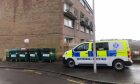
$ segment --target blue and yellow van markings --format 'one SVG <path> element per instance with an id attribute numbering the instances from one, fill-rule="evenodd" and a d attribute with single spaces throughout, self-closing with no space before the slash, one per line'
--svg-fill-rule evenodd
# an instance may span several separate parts
<path id="1" fill-rule="evenodd" d="M 94 58 L 77 58 L 77 60 L 94 60 Z M 104 60 L 104 61 L 108 58 L 96 58 L 96 60 Z"/>
<path id="2" fill-rule="evenodd" d="M 122 50 L 118 49 L 114 50 L 99 50 L 96 52 L 96 56 L 99 57 L 123 57 L 128 56 L 127 50 L 128 52 L 128 47 L 126 43 L 126 41 L 121 40 L 119 41 L 108 41 L 108 43 L 113 42 L 113 44 L 114 42 L 113 47 L 118 48 L 120 45 L 120 43 L 123 48 Z M 87 42 L 85 43 L 89 43 L 89 49 L 86 51 L 80 51 L 76 52 L 78 51 L 75 52 L 73 49 L 68 51 L 66 55 L 67 58 L 72 57 L 80 57 L 84 58 L 89 57 L 93 57 L 92 44 L 92 42 Z M 103 43 L 101 42 L 96 42 L 99 43 Z"/>
<path id="3" fill-rule="evenodd" d="M 110 57 L 116 56 L 117 53 L 116 50 L 108 50 L 107 52 L 107 56 Z"/>
<path id="4" fill-rule="evenodd" d="M 80 52 L 76 52 L 72 50 L 72 56 L 75 57 L 80 57 Z"/>

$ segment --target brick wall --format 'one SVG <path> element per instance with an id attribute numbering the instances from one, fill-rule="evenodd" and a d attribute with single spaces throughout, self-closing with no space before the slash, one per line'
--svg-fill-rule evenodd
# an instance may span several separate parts
<path id="1" fill-rule="evenodd" d="M 61 1 L 62 0 L 0 0 L 0 42 L 0 58 L 3 58 L 5 55 L 4 50 L 10 48 L 20 48 L 25 47 L 36 48 L 55 47 L 57 51 L 57 55 L 60 56 L 61 50 L 61 45 L 62 33 L 63 23 L 61 22 L 63 19 L 63 13 L 62 15 L 63 10 L 62 9 L 63 5 Z M 23 40 L 27 38 L 30 39 L 30 43 L 29 44 L 25 44 Z"/>

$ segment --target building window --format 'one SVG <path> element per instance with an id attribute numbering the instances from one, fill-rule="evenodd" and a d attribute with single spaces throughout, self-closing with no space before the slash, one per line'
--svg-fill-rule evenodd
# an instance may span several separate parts
<path id="1" fill-rule="evenodd" d="M 70 19 L 65 17 L 64 20 L 64 25 L 69 27 L 73 28 L 73 20 Z"/>
<path id="2" fill-rule="evenodd" d="M 90 10 L 86 5 L 85 9 L 89 12 L 90 12 Z"/>
<path id="3" fill-rule="evenodd" d="M 67 37 L 64 38 L 64 43 L 72 43 L 73 42 L 73 38 Z"/>
<path id="4" fill-rule="evenodd" d="M 64 12 L 67 12 L 70 8 L 70 6 L 68 4 L 64 3 Z"/>
<path id="5" fill-rule="evenodd" d="M 80 31 L 85 32 L 85 29 L 82 25 L 80 28 Z"/>
<path id="6" fill-rule="evenodd" d="M 80 2 L 84 7 L 85 5 L 84 0 L 80 0 Z"/>
<path id="7" fill-rule="evenodd" d="M 86 29 L 86 33 L 89 34 L 90 32 L 90 30 L 88 29 Z"/>
<path id="8" fill-rule="evenodd" d="M 93 35 L 93 31 L 90 31 L 90 34 Z"/>
<path id="9" fill-rule="evenodd" d="M 80 13 L 80 24 L 81 26 L 85 26 L 85 16 L 81 11 Z"/>
<path id="10" fill-rule="evenodd" d="M 85 15 L 81 12 L 80 13 L 80 20 L 82 17 L 83 19 Z"/>

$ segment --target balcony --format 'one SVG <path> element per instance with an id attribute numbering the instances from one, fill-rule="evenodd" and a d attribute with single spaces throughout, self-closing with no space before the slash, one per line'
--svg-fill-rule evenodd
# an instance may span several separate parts
<path id="1" fill-rule="evenodd" d="M 85 19 L 85 26 L 87 29 L 89 25 L 89 21 L 86 17 Z"/>
<path id="2" fill-rule="evenodd" d="M 89 29 L 91 29 L 90 22 L 88 22 L 86 27 Z"/>
<path id="3" fill-rule="evenodd" d="M 81 18 L 80 21 L 80 25 L 84 27 L 86 26 L 86 22 L 84 18 Z"/>
<path id="4" fill-rule="evenodd" d="M 77 18 L 75 14 L 74 13 L 74 9 L 72 8 L 68 9 L 67 8 L 64 12 L 64 16 L 65 16 L 73 20 L 76 20 Z"/>
<path id="5" fill-rule="evenodd" d="M 93 30 L 93 24 L 94 23 L 90 22 L 89 27 L 92 32 Z"/>

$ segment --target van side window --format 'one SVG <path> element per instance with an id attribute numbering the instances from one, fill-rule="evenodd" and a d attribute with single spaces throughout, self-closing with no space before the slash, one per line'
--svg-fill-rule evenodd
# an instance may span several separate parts
<path id="1" fill-rule="evenodd" d="M 87 51 L 89 47 L 89 43 L 85 43 L 83 44 L 82 44 L 75 48 L 74 51 Z"/>
<path id="2" fill-rule="evenodd" d="M 101 43 L 96 43 L 96 50 L 109 50 L 108 43 L 109 42 L 105 42 Z"/>

